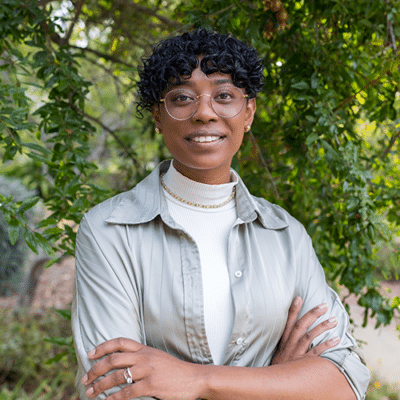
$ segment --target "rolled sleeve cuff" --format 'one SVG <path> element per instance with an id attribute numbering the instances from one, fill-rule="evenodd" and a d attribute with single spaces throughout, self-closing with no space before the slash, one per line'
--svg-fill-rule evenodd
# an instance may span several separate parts
<path id="1" fill-rule="evenodd" d="M 368 368 L 364 364 L 356 352 L 349 349 L 343 349 L 339 351 L 331 351 L 320 356 L 329 360 L 335 364 L 344 375 L 352 388 L 358 400 L 363 400 L 365 399 L 368 386 L 370 379 L 370 374 Z"/>

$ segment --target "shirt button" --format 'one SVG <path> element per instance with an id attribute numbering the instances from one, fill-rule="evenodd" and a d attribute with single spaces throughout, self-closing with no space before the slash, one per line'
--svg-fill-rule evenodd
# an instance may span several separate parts
<path id="1" fill-rule="evenodd" d="M 243 343 L 244 339 L 243 338 L 239 338 L 236 340 L 236 344 L 239 345 Z"/>
<path id="2" fill-rule="evenodd" d="M 234 275 L 235 275 L 236 278 L 240 278 L 242 276 L 242 272 L 240 271 L 236 271 Z"/>

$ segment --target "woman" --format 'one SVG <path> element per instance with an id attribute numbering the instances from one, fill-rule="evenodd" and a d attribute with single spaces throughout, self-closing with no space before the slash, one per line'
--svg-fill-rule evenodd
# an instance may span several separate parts
<path id="1" fill-rule="evenodd" d="M 255 51 L 235 38 L 201 29 L 161 42 L 144 64 L 141 74 L 139 109 L 151 110 L 158 133 L 162 134 L 174 161 L 165 161 L 131 191 L 121 194 L 95 207 L 83 218 L 77 237 L 76 266 L 76 294 L 73 306 L 73 331 L 79 366 L 77 385 L 82 400 L 95 397 L 110 400 L 138 398 L 183 399 L 364 399 L 369 379 L 368 369 L 360 361 L 354 339 L 347 334 L 348 317 L 336 294 L 328 287 L 308 236 L 301 224 L 282 209 L 250 194 L 235 171 L 230 168 L 232 159 L 242 143 L 244 133 L 250 130 L 256 108 L 255 96 L 262 86 L 262 64 Z"/>

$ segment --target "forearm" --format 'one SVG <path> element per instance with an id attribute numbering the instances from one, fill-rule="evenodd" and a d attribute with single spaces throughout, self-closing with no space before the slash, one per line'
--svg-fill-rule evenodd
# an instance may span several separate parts
<path id="1" fill-rule="evenodd" d="M 294 361 L 284 364 L 255 368 L 220 366 L 198 366 L 204 390 L 199 397 L 210 400 L 232 400 L 236 399 L 257 400 L 261 399 L 266 400 L 270 399 L 291 400 L 311 400 L 315 399 L 334 400 L 355 400 L 356 397 L 346 378 L 336 366 L 328 360 L 321 358 L 313 358 Z"/>

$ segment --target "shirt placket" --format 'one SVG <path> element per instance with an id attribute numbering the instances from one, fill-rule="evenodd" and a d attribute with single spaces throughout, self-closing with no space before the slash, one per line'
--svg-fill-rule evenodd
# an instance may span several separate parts
<path id="1" fill-rule="evenodd" d="M 210 364 L 213 362 L 210 349 L 207 340 L 205 324 L 203 291 L 200 256 L 198 248 L 194 240 L 186 232 L 180 232 L 181 248 L 181 259 L 183 279 L 184 308 L 185 320 L 185 324 L 189 349 L 193 362 L 201 364 Z"/>
<path id="2" fill-rule="evenodd" d="M 228 255 L 228 267 L 231 285 L 231 291 L 234 307 L 234 324 L 231 337 L 227 349 L 225 357 L 225 363 L 231 365 L 235 365 L 238 361 L 243 353 L 246 349 L 248 344 L 245 339 L 248 337 L 248 332 L 251 327 L 251 306 L 250 297 L 248 292 L 249 288 L 247 274 L 247 267 L 246 256 L 247 252 L 242 250 L 241 242 L 239 236 L 239 230 L 246 230 L 246 225 L 239 219 L 232 228 L 229 236 Z"/>

